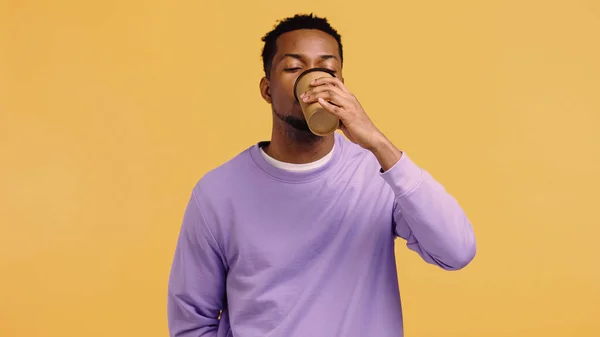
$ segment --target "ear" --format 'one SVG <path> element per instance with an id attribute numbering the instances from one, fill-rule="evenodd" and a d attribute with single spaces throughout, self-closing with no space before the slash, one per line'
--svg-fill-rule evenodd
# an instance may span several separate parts
<path id="1" fill-rule="evenodd" d="M 270 80 L 265 77 L 263 77 L 260 82 L 260 89 L 261 95 L 266 102 L 270 104 L 272 101 L 270 86 Z"/>

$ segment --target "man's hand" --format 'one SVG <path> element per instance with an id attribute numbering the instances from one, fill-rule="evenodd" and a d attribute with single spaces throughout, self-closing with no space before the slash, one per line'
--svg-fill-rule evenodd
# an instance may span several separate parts
<path id="1" fill-rule="evenodd" d="M 366 149 L 371 150 L 383 136 L 367 115 L 359 102 L 356 98 L 344 85 L 339 78 L 332 77 L 325 77 L 317 79 L 310 84 L 311 88 L 301 95 L 300 99 L 309 104 L 311 103 L 318 102 L 326 109 L 340 119 L 340 128 L 344 133 L 348 139 Z"/>
<path id="2" fill-rule="evenodd" d="M 372 152 L 376 156 L 384 171 L 389 170 L 400 158 L 403 153 L 393 145 L 374 124 L 370 119 L 355 96 L 347 89 L 340 79 L 333 77 L 325 77 L 314 80 L 311 84 L 311 88 L 304 93 L 298 98 L 307 103 L 319 102 L 325 109 L 340 119 L 340 128 L 349 140 Z"/>

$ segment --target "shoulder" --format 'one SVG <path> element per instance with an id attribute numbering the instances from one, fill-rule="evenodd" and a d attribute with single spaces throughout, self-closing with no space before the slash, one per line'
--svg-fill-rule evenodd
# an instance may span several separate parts
<path id="1" fill-rule="evenodd" d="M 241 181 L 248 180 L 247 175 L 252 169 L 254 164 L 250 155 L 251 146 L 242 151 L 229 160 L 208 171 L 201 176 L 196 183 L 193 189 L 193 193 L 198 202 L 202 204 L 209 202 L 210 203 L 218 202 L 234 193 L 236 189 L 240 187 Z"/>

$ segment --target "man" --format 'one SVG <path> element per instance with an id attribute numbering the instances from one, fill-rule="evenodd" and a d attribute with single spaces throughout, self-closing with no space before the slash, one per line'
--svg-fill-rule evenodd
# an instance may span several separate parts
<path id="1" fill-rule="evenodd" d="M 470 223 L 455 199 L 435 180 L 388 140 L 371 121 L 356 98 L 343 83 L 342 69 L 343 57 L 341 38 L 325 19 L 309 15 L 297 15 L 282 21 L 264 37 L 263 59 L 265 76 L 260 83 L 261 95 L 272 107 L 273 123 L 271 140 L 257 143 L 204 176 L 195 187 L 186 210 L 173 262 L 168 291 L 168 317 L 171 336 L 298 337 L 387 337 L 404 335 L 394 251 L 394 238 L 400 237 L 427 262 L 448 270 L 458 270 L 467 265 L 475 256 L 475 240 Z M 318 102 L 341 120 L 341 132 L 320 138 L 311 133 L 293 93 L 294 81 L 303 70 L 318 67 L 327 68 L 336 72 L 336 77 L 318 79 L 300 98 L 308 102 Z"/>

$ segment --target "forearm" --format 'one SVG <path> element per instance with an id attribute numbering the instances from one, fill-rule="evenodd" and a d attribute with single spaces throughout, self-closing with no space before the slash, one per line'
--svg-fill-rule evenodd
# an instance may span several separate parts
<path id="1" fill-rule="evenodd" d="M 452 270 L 460 269 L 467 265 L 474 257 L 476 249 L 475 240 L 471 225 L 466 215 L 455 199 L 445 191 L 441 184 L 437 183 L 427 172 L 423 172 L 424 177 L 420 184 L 407 194 L 396 197 L 396 212 L 400 214 L 410 231 L 407 244 L 416 250 L 422 250 L 425 259 L 445 269 Z"/>
<path id="2" fill-rule="evenodd" d="M 186 312 L 187 308 L 186 309 L 187 304 L 177 303 L 181 300 L 177 299 L 169 298 L 168 322 L 169 332 L 171 337 L 217 337 L 219 319 L 217 319 L 202 317 L 197 317 L 192 313 Z"/>
<path id="3" fill-rule="evenodd" d="M 393 216 L 395 221 L 395 228 L 398 235 L 406 239 L 408 247 L 418 252 L 427 261 L 449 270 L 459 269 L 467 265 L 473 258 L 475 254 L 475 239 L 471 225 L 463 210 L 455 199 L 429 173 L 421 169 L 404 154 L 398 161 L 382 174 L 394 192 L 395 198 L 395 208 Z M 381 162 L 385 162 L 385 157 Z"/>

